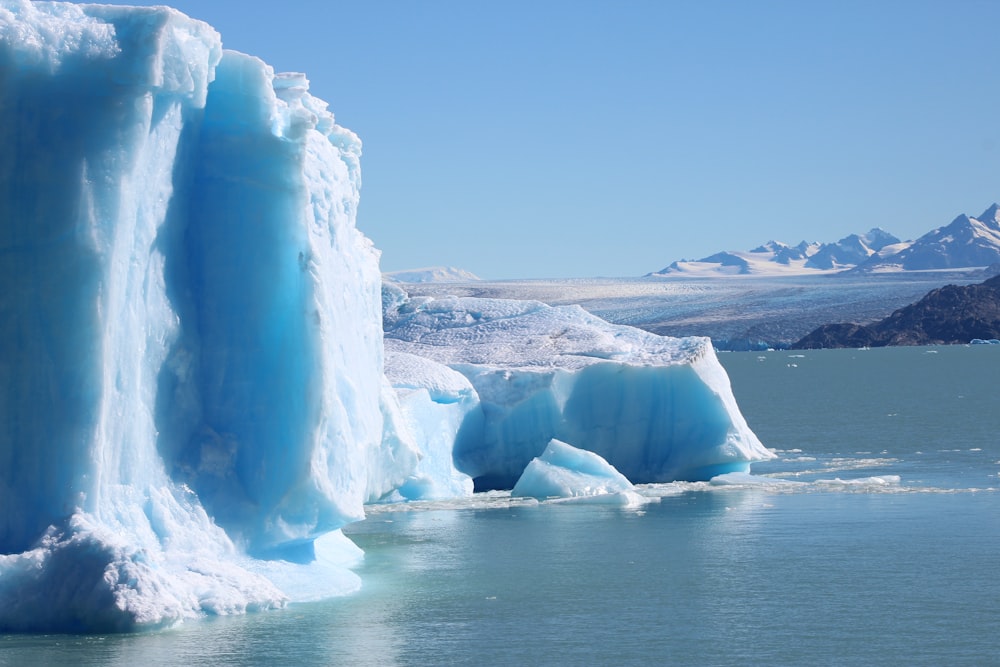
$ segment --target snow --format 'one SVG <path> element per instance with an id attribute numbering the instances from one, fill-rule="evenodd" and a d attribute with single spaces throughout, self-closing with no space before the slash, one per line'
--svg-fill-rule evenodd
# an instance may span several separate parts
<path id="1" fill-rule="evenodd" d="M 478 276 L 463 269 L 452 267 L 430 267 L 426 268 L 387 272 L 383 274 L 384 278 L 401 283 L 457 283 L 472 282 L 480 280 Z"/>
<path id="2" fill-rule="evenodd" d="M 981 268 L 1000 261 L 1000 205 L 993 204 L 977 217 L 959 215 L 948 225 L 933 230 L 914 241 L 903 242 L 877 226 L 864 235 L 851 234 L 834 243 L 810 244 L 804 241 L 794 248 L 778 241 L 771 241 L 749 251 L 723 251 L 696 261 L 680 260 L 646 277 L 671 278 L 797 277 L 830 275 L 848 271 L 871 273 Z"/>
<path id="3" fill-rule="evenodd" d="M 779 241 L 770 241 L 749 251 L 723 251 L 696 261 L 680 260 L 657 272 L 651 273 L 647 277 L 663 277 L 730 278 L 740 276 L 767 277 L 793 277 L 831 275 L 851 268 L 866 260 L 888 244 L 898 242 L 897 238 L 877 226 L 864 235 L 852 234 L 834 243 L 810 243 L 803 241 L 793 247 Z"/>
<path id="4" fill-rule="evenodd" d="M 895 246 L 888 246 L 868 261 L 858 266 L 856 270 L 867 272 L 932 270 L 984 267 L 1000 261 L 1000 219 L 997 214 L 1000 209 L 997 204 L 993 204 L 977 218 L 963 214 L 956 217 L 950 224 L 933 230 L 917 239 L 894 250 Z"/>
<path id="5" fill-rule="evenodd" d="M 317 538 L 363 516 L 363 503 L 393 490 L 412 474 L 419 455 L 404 430 L 396 395 L 384 380 L 377 253 L 353 225 L 358 201 L 360 141 L 310 95 L 303 75 L 277 75 L 259 59 L 223 49 L 213 28 L 167 8 L 142 9 L 4 0 L 0 11 L 0 217 L 0 276 L 7 287 L 0 295 L 0 509 L 0 630 L 121 630 L 168 625 L 185 618 L 283 606 L 301 590 L 349 591 L 358 580 Z M 323 567 L 324 584 L 307 585 Z"/>
<path id="6" fill-rule="evenodd" d="M 575 306 L 550 307 L 539 302 L 467 297 L 423 297 L 407 299 L 399 288 L 389 288 L 385 302 L 384 323 L 387 350 L 428 358 L 460 372 L 473 384 L 481 402 L 481 412 L 471 412 L 459 431 L 453 450 L 455 468 L 475 478 L 477 489 L 512 488 L 526 466 L 555 438 L 601 456 L 634 483 L 705 479 L 719 473 L 748 469 L 749 462 L 772 457 L 746 424 L 735 403 L 729 382 L 707 338 L 673 339 L 606 322 Z"/>
<path id="7" fill-rule="evenodd" d="M 932 272 L 844 273 L 836 277 L 820 276 L 764 278 L 750 275 L 729 280 L 689 278 L 582 279 L 478 282 L 474 285 L 406 285 L 406 289 L 415 297 L 452 295 L 541 301 L 550 305 L 579 304 L 590 312 L 613 323 L 633 326 L 666 336 L 709 336 L 717 350 L 780 348 L 798 340 L 818 326 L 834 321 L 872 322 L 887 316 L 897 309 L 919 300 L 929 291 L 947 284 L 970 284 L 988 277 L 981 272 L 936 271 Z"/>

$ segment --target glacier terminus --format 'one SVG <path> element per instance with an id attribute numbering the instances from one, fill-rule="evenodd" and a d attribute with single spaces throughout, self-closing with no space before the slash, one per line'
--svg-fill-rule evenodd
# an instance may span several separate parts
<path id="1" fill-rule="evenodd" d="M 481 489 L 511 489 L 539 456 L 523 494 L 582 496 L 596 475 L 611 493 L 632 493 L 631 484 L 747 472 L 750 462 L 772 457 L 743 420 L 708 338 L 671 339 L 603 321 L 579 308 L 497 299 L 412 297 L 381 279 L 376 248 L 356 227 L 362 143 L 310 92 L 304 74 L 279 74 L 258 58 L 225 49 L 213 28 L 171 9 L 0 0 L 0 494 L 0 631 L 107 631 L 162 627 L 206 614 L 235 614 L 353 592 L 361 583 L 350 567 L 362 554 L 339 530 L 364 517 L 366 503 L 467 496 Z M 557 464 L 562 472 L 542 477 L 537 468 Z"/>

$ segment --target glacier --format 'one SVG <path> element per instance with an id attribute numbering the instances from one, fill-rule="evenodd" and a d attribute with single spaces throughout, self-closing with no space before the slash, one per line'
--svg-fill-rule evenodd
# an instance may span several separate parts
<path id="1" fill-rule="evenodd" d="M 0 351 L 0 631 L 99 632 L 157 628 L 208 614 L 234 614 L 349 593 L 362 585 L 352 568 L 363 554 L 339 529 L 364 517 L 367 503 L 469 496 L 478 488 L 511 488 L 554 437 L 581 451 L 549 455 L 584 473 L 600 455 L 630 483 L 691 479 L 747 470 L 751 461 L 770 457 L 740 414 L 726 376 L 707 339 L 670 339 L 602 321 L 580 309 L 498 299 L 412 298 L 380 276 L 378 251 L 357 228 L 361 142 L 315 97 L 304 74 L 277 72 L 256 57 L 225 49 L 214 28 L 169 9 L 0 0 Z"/>

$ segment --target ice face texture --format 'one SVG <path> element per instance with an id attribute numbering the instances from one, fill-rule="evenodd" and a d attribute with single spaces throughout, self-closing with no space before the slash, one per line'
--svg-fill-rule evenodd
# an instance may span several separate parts
<path id="1" fill-rule="evenodd" d="M 410 439 L 392 436 L 399 408 L 383 376 L 377 253 L 354 226 L 358 198 L 360 141 L 310 95 L 303 75 L 277 75 L 258 59 L 224 50 L 214 29 L 170 10 L 2 0 L 0 8 L 0 378 L 0 629 L 116 629 L 162 624 L 201 613 L 231 613 L 283 604 L 288 597 L 273 581 L 294 583 L 294 569 L 325 568 L 328 593 L 358 585 L 333 553 L 316 559 L 315 538 L 363 516 L 363 503 L 395 488 L 411 475 L 418 459 Z M 246 554 L 304 563 L 287 567 L 250 560 Z M 335 553 L 343 543 L 324 540 Z"/>
<path id="2" fill-rule="evenodd" d="M 707 479 L 716 474 L 749 470 L 749 462 L 773 457 L 748 427 L 737 406 L 727 376 L 707 338 L 666 338 L 626 326 L 612 325 L 575 306 L 551 307 L 538 302 L 464 297 L 408 299 L 402 288 L 390 286 L 384 290 L 384 322 L 387 350 L 430 358 L 465 375 L 481 400 L 480 410 L 469 412 L 457 434 L 453 452 L 455 468 L 473 477 L 477 488 L 512 488 L 529 462 L 554 438 L 599 455 L 634 483 Z"/>
<path id="3" fill-rule="evenodd" d="M 399 396 L 401 406 L 408 428 L 423 456 L 412 476 L 405 481 L 394 496 L 408 500 L 429 500 L 467 496 L 473 493 L 473 482 L 470 476 L 456 469 L 453 458 L 453 449 L 458 433 L 467 419 L 474 420 L 481 409 L 478 395 L 470 382 L 458 372 L 427 358 L 401 352 L 393 352 L 390 348 L 386 354 L 386 374 Z"/>

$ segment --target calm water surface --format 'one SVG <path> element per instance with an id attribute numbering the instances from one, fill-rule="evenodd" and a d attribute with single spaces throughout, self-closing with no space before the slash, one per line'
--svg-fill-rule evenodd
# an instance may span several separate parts
<path id="1" fill-rule="evenodd" d="M 972 665 L 1000 663 L 1000 423 L 996 387 L 1000 372 L 1000 347 L 970 347 L 721 354 L 739 402 L 751 426 L 779 458 L 753 467 L 757 483 L 743 486 L 657 485 L 643 490 L 660 500 L 636 509 L 574 504 L 526 504 L 495 495 L 448 503 L 373 508 L 369 519 L 346 530 L 366 551 L 362 592 L 350 597 L 239 618 L 209 619 L 164 632 L 121 636 L 0 636 L 0 665 L 474 665 L 689 664 L 720 665 Z"/>

